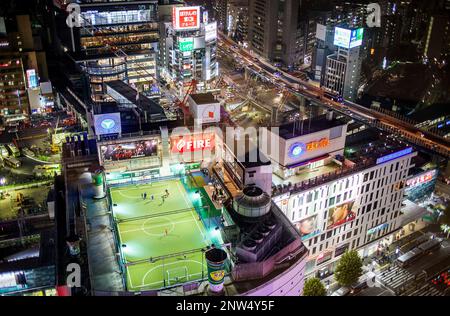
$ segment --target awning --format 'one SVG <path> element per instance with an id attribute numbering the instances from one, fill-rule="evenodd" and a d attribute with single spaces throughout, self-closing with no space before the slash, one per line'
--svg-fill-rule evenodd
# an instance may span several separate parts
<path id="1" fill-rule="evenodd" d="M 425 216 L 430 215 L 430 212 L 425 208 L 418 205 L 414 203 L 409 200 L 405 200 L 403 208 L 401 210 L 403 214 L 401 216 L 401 225 L 404 226 L 416 220 L 420 219 Z"/>
<path id="2" fill-rule="evenodd" d="M 297 163 L 289 165 L 286 166 L 286 168 L 290 169 L 306 165 L 312 163 L 322 160 L 323 160 L 330 157 L 330 155 L 328 154 L 327 154 L 311 159 Z"/>

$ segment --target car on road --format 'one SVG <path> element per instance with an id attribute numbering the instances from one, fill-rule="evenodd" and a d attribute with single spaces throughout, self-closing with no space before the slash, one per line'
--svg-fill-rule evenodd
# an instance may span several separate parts
<path id="1" fill-rule="evenodd" d="M 359 292 L 368 287 L 367 280 L 368 279 L 367 276 L 363 275 L 364 276 L 361 276 L 359 280 L 350 286 L 350 291 L 352 295 L 359 293 Z"/>
<path id="2" fill-rule="evenodd" d="M 48 121 L 44 121 L 40 123 L 39 126 L 40 127 L 51 127 L 51 123 L 48 122 Z"/>
<path id="3" fill-rule="evenodd" d="M 35 153 L 28 148 L 27 149 L 26 147 L 22 149 L 22 152 L 24 156 L 35 157 Z"/>
<path id="4" fill-rule="evenodd" d="M 349 295 L 351 291 L 350 288 L 346 287 L 342 287 L 332 293 L 331 296 L 345 296 Z"/>

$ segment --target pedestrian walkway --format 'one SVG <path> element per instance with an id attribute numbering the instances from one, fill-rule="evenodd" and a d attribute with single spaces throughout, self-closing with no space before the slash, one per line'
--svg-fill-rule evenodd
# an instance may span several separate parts
<path id="1" fill-rule="evenodd" d="M 421 287 L 406 296 L 444 296 L 444 294 L 433 286 L 429 284 L 423 284 Z"/>
<path id="2" fill-rule="evenodd" d="M 416 276 L 404 269 L 398 266 L 391 266 L 381 271 L 381 275 L 379 275 L 381 283 L 392 290 L 397 293 L 411 283 L 416 280 Z"/>

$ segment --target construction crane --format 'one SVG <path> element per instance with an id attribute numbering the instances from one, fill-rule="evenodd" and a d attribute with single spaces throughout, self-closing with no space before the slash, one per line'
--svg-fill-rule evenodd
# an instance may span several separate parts
<path id="1" fill-rule="evenodd" d="M 175 106 L 177 106 L 182 109 L 184 116 L 185 125 L 187 122 L 187 120 L 190 115 L 189 107 L 187 105 L 187 99 L 190 94 L 195 94 L 196 92 L 197 84 L 198 82 L 194 79 L 193 79 L 189 82 L 188 87 L 182 100 L 178 99 L 175 102 Z"/>
<path id="2" fill-rule="evenodd" d="M 280 111 L 282 111 L 287 102 L 288 98 L 289 98 L 290 94 L 288 90 L 284 89 L 282 92 L 282 97 L 281 99 L 277 110 Z"/>
<path id="3" fill-rule="evenodd" d="M 55 154 L 59 152 L 59 145 L 53 142 L 52 138 L 50 141 L 51 143 L 51 152 Z M 58 115 L 57 120 L 55 127 L 54 134 L 56 136 L 57 132 L 58 126 L 59 126 L 60 116 L 59 117 Z"/>

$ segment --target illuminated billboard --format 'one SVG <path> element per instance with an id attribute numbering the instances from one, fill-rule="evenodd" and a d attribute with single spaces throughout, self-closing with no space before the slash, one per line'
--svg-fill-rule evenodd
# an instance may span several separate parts
<path id="1" fill-rule="evenodd" d="M 215 40 L 217 37 L 217 22 L 211 22 L 213 23 L 206 24 L 205 27 L 205 41 L 207 42 Z"/>
<path id="2" fill-rule="evenodd" d="M 312 151 L 324 148 L 328 146 L 329 144 L 329 139 L 326 137 L 316 141 L 312 141 L 305 144 L 301 142 L 298 142 L 294 143 L 289 147 L 288 152 L 289 157 L 293 159 L 299 158 L 301 156 L 307 151 Z"/>
<path id="3" fill-rule="evenodd" d="M 402 150 L 388 155 L 383 156 L 377 159 L 376 162 L 377 165 L 383 163 L 396 159 L 409 154 L 413 151 L 411 147 L 409 147 L 407 148 Z"/>
<path id="4" fill-rule="evenodd" d="M 109 114 L 104 114 L 94 115 L 94 122 L 95 132 L 97 136 L 105 135 L 110 134 L 120 134 L 121 132 L 121 122 L 120 113 L 107 113 Z"/>
<path id="5" fill-rule="evenodd" d="M 413 187 L 418 186 L 425 183 L 429 182 L 435 179 L 437 174 L 436 170 L 434 169 L 429 171 L 428 171 L 412 178 L 408 179 L 406 182 L 406 186 L 410 188 Z"/>
<path id="6" fill-rule="evenodd" d="M 194 6 L 192 7 L 173 7 L 172 17 L 173 25 L 174 30 L 195 30 L 200 28 L 200 6 Z"/>
<path id="7" fill-rule="evenodd" d="M 101 145 L 100 148 L 102 159 L 105 161 L 118 161 L 131 159 L 136 158 L 153 156 L 157 155 L 157 146 L 158 142 L 154 139 L 155 140 L 139 141 L 107 145 Z"/>
<path id="8" fill-rule="evenodd" d="M 327 229 L 331 229 L 341 225 L 355 219 L 356 215 L 354 201 L 350 201 L 331 208 L 329 209 L 328 214 Z"/>
<path id="9" fill-rule="evenodd" d="M 318 234 L 319 232 L 317 228 L 318 224 L 317 217 L 317 215 L 314 215 L 303 219 L 295 224 L 296 228 L 297 228 L 301 235 L 303 240 L 311 237 Z"/>
<path id="10" fill-rule="evenodd" d="M 201 134 L 193 136 L 177 136 L 171 137 L 171 151 L 174 153 L 195 152 L 197 151 L 212 150 L 215 145 L 214 139 L 216 135 L 212 134 L 207 134 Z"/>
<path id="11" fill-rule="evenodd" d="M 430 195 L 434 192 L 437 180 L 438 174 L 437 169 L 433 169 L 424 172 L 411 178 L 406 181 L 406 186 L 405 193 L 410 201 L 414 202 L 422 200 Z"/>
<path id="12" fill-rule="evenodd" d="M 179 46 L 179 50 L 182 52 L 189 52 L 193 50 L 194 48 L 194 42 L 193 38 L 178 38 Z"/>
<path id="13" fill-rule="evenodd" d="M 38 85 L 38 78 L 35 69 L 28 69 L 26 72 L 27 81 L 28 85 L 28 88 L 36 88 Z"/>
<path id="14" fill-rule="evenodd" d="M 338 27 L 335 27 L 334 41 L 334 45 L 337 46 L 344 48 L 353 48 L 361 45 L 363 37 L 364 29 L 362 28 L 351 30 Z"/>
<path id="15" fill-rule="evenodd" d="M 363 36 L 364 30 L 363 28 L 357 28 L 359 29 L 352 30 L 350 40 L 349 48 L 353 48 L 362 45 Z"/>

